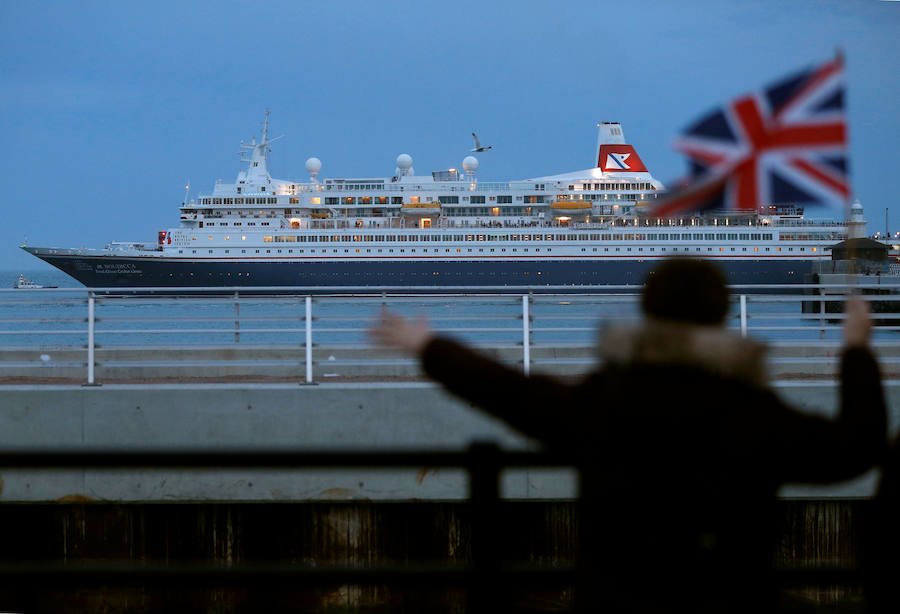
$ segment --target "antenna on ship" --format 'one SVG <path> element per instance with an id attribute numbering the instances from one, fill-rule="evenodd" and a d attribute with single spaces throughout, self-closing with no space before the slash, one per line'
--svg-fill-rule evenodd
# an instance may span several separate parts
<path id="1" fill-rule="evenodd" d="M 268 147 L 269 144 L 277 140 L 281 139 L 285 135 L 280 135 L 271 139 L 271 141 L 268 137 L 268 133 L 269 121 L 270 110 L 266 109 L 265 113 L 265 117 L 262 136 L 262 140 L 258 145 L 265 146 L 264 153 L 271 151 Z"/>
<path id="2" fill-rule="evenodd" d="M 254 136 L 249 145 L 241 141 L 240 148 L 251 151 L 250 158 L 242 157 L 242 161 L 249 162 L 249 167 L 245 172 L 245 179 L 246 183 L 256 185 L 263 185 L 271 183 L 271 179 L 268 173 L 267 166 L 267 154 L 270 150 L 269 145 L 275 141 L 283 137 L 284 135 L 269 139 L 268 134 L 268 129 L 270 110 L 266 109 L 265 117 L 261 141 L 257 142 Z"/>
<path id="3" fill-rule="evenodd" d="M 187 205 L 189 196 L 190 185 L 190 181 L 188 180 L 187 179 L 185 186 L 185 195 L 183 205 Z"/>

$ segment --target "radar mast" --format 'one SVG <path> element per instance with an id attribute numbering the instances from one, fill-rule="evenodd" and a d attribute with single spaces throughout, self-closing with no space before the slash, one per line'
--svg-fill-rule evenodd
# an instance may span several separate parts
<path id="1" fill-rule="evenodd" d="M 271 183 L 271 177 L 268 172 L 267 167 L 267 154 L 270 150 L 269 145 L 274 142 L 283 137 L 283 135 L 270 139 L 268 137 L 270 109 L 266 109 L 261 139 L 258 144 L 254 136 L 249 144 L 245 144 L 242 140 L 239 146 L 243 149 L 250 150 L 250 158 L 241 158 L 249 163 L 248 169 L 246 170 L 244 182 L 251 185 L 266 185 Z"/>

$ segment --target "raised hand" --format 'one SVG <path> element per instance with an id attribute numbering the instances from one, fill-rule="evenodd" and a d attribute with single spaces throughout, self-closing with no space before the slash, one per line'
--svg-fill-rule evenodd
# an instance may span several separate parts
<path id="1" fill-rule="evenodd" d="M 413 319 L 408 319 L 383 309 L 380 319 L 369 330 L 370 337 L 376 342 L 380 344 L 402 350 L 411 354 L 420 354 L 434 334 L 423 316 Z"/>
<path id="2" fill-rule="evenodd" d="M 846 302 L 845 307 L 844 336 L 844 342 L 847 347 L 862 347 L 867 345 L 871 331 L 871 321 L 868 303 L 858 296 L 850 296 Z"/>

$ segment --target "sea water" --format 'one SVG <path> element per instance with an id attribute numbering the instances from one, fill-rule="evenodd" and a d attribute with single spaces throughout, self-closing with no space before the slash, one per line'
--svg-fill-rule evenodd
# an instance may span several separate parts
<path id="1" fill-rule="evenodd" d="M 306 343 L 305 296 L 225 297 L 100 297 L 95 304 L 95 344 L 111 347 L 203 347 L 236 345 L 297 346 Z M 523 302 L 520 294 L 484 296 L 314 296 L 312 300 L 312 339 L 317 346 L 367 346 L 367 330 L 385 309 L 410 317 L 426 317 L 433 329 L 476 345 L 521 345 L 523 341 Z M 62 289 L 84 287 L 61 271 L 0 271 L 0 287 L 11 288 L 19 275 L 45 286 L 58 286 L 59 290 L 21 290 L 0 292 L 0 347 L 33 348 L 85 347 L 88 337 L 87 291 L 70 293 Z M 532 294 L 528 304 L 530 321 L 529 342 L 538 346 L 590 346 L 595 343 L 599 327 L 640 322 L 637 286 L 632 293 L 598 296 Z M 801 318 L 801 298 L 779 303 L 771 295 L 749 297 L 749 334 L 766 341 L 840 339 L 840 322 L 836 318 Z M 727 324 L 731 328 L 740 329 L 739 301 L 733 300 Z M 875 338 L 891 338 L 893 331 L 878 331 Z"/>

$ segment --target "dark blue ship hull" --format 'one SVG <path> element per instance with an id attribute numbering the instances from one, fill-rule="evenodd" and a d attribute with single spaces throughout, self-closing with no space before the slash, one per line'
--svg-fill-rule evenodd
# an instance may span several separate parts
<path id="1" fill-rule="evenodd" d="M 574 288 L 587 289 L 611 285 L 641 285 L 648 272 L 660 263 L 658 259 L 513 261 L 509 260 L 455 261 L 425 260 L 391 261 L 230 261 L 200 260 L 192 261 L 157 258 L 125 258 L 35 254 L 88 287 L 107 288 L 270 287 L 311 287 L 323 292 L 342 287 L 365 287 L 379 292 L 382 288 L 410 287 L 494 292 L 508 288 L 510 292 L 528 286 L 539 292 L 541 286 L 570 286 Z M 812 271 L 812 260 L 716 259 L 731 284 L 768 284 L 803 283 L 805 275 Z"/>

